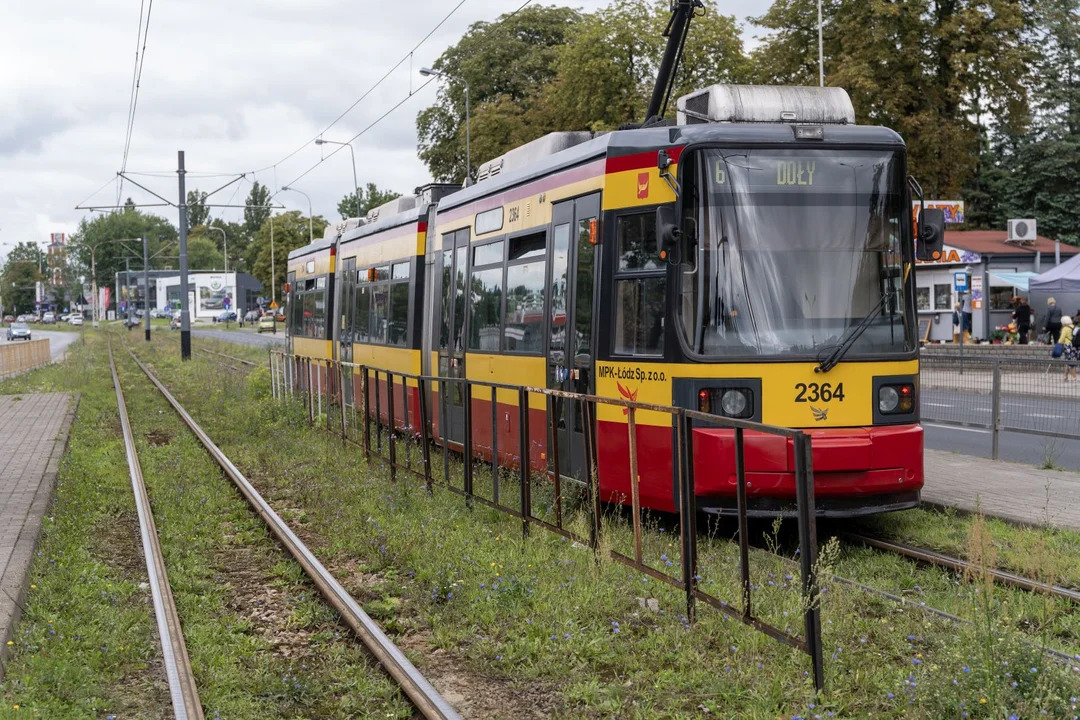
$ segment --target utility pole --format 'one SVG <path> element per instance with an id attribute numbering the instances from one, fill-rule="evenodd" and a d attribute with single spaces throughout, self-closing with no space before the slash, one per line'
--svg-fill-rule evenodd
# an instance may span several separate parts
<path id="1" fill-rule="evenodd" d="M 133 300 L 132 296 L 130 280 L 130 258 L 125 256 L 125 280 L 126 308 L 127 312 L 126 325 L 129 331 L 130 330 L 132 311 Z"/>
<path id="2" fill-rule="evenodd" d="M 187 229 L 187 211 L 185 187 L 185 158 L 184 151 L 180 150 L 178 154 L 179 226 L 179 255 L 181 306 L 181 360 L 191 360 L 191 332 L 189 311 L 188 282 Z"/>
<path id="3" fill-rule="evenodd" d="M 273 216 L 271 211 L 270 220 L 271 259 L 271 279 L 270 281 L 272 293 L 272 304 L 276 302 L 276 279 L 274 253 L 274 239 Z"/>
<path id="4" fill-rule="evenodd" d="M 145 235 L 142 239 L 143 245 L 144 273 L 144 311 L 145 333 L 145 341 L 151 342 L 151 333 L 149 303 L 149 268 L 148 241 Z"/>
<path id="5" fill-rule="evenodd" d="M 819 86 L 824 87 L 823 49 L 822 8 L 822 0 L 818 0 L 817 4 L 818 26 L 818 38 L 819 72 Z"/>

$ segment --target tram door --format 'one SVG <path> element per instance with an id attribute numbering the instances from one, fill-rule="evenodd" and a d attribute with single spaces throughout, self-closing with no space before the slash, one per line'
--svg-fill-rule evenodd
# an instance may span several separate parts
<path id="1" fill-rule="evenodd" d="M 599 250 L 598 221 L 600 206 L 599 193 L 557 204 L 553 206 L 548 361 L 548 388 L 584 394 L 591 392 L 593 385 L 593 365 L 595 349 L 596 283 Z M 586 429 L 582 403 L 556 398 L 553 431 L 558 433 L 560 474 L 585 481 L 586 461 L 584 441 Z"/>
<path id="2" fill-rule="evenodd" d="M 467 270 L 470 230 L 466 228 L 442 235 L 442 250 L 439 262 L 440 288 L 440 323 L 438 349 L 438 376 L 448 378 L 465 378 L 465 321 L 467 309 Z M 464 387 L 462 383 L 448 383 L 439 387 L 439 405 L 441 433 L 444 438 L 459 443 L 464 442 Z"/>
<path id="3" fill-rule="evenodd" d="M 355 298 L 357 285 L 356 258 L 349 258 L 344 261 L 339 277 L 340 287 L 340 304 L 337 310 L 337 319 L 339 323 L 339 340 L 338 359 L 342 362 L 351 363 L 353 359 L 353 349 L 356 305 Z M 353 380 L 354 368 L 342 368 L 343 388 L 343 401 L 346 406 L 353 406 L 354 384 Z"/>
<path id="4" fill-rule="evenodd" d="M 286 318 L 285 328 L 286 334 L 286 347 L 288 355 L 292 355 L 294 351 L 293 344 L 294 335 L 298 329 L 297 325 L 294 321 L 296 315 L 294 305 L 294 298 L 297 291 L 296 284 L 296 272 L 290 272 L 287 276 L 287 282 L 289 290 L 288 295 L 283 295 L 281 307 L 284 309 Z"/>

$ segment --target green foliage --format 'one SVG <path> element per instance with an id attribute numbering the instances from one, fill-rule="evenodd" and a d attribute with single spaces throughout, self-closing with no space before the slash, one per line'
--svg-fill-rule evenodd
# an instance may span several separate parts
<path id="1" fill-rule="evenodd" d="M 264 293 L 269 295 L 271 286 L 279 288 L 285 282 L 288 253 L 309 243 L 309 220 L 297 210 L 270 217 L 255 235 L 249 254 L 251 265 L 251 273 L 264 285 Z M 326 227 L 329 223 L 322 216 L 314 216 L 312 225 L 311 236 L 321 238 Z M 273 235 L 273 253 L 271 249 L 271 227 Z M 271 277 L 271 267 L 273 263 L 274 278 Z"/>
<path id="2" fill-rule="evenodd" d="M 95 261 L 97 284 L 101 286 L 112 286 L 115 281 L 115 274 L 124 268 L 124 256 L 138 257 L 140 268 L 142 251 L 138 238 L 147 237 L 149 245 L 149 255 L 158 256 L 151 261 L 151 269 L 178 268 L 176 241 L 178 237 L 177 229 L 163 217 L 142 212 L 131 206 L 122 211 L 81 220 L 77 231 L 71 237 L 68 244 L 68 258 L 86 278 L 87 283 L 91 283 L 92 249 Z M 168 243 L 175 243 L 166 248 Z"/>
<path id="3" fill-rule="evenodd" d="M 205 237 L 211 241 L 217 249 L 218 256 L 215 262 L 219 264 L 223 263 L 224 254 L 223 239 L 227 245 L 230 270 L 242 270 L 246 271 L 247 267 L 238 267 L 238 263 L 244 265 L 243 261 L 251 241 L 246 232 L 245 226 L 235 222 L 227 222 L 220 219 L 213 219 L 208 225 L 200 225 L 192 228 L 189 235 L 189 239 L 196 236 Z M 223 238 L 221 230 L 225 233 Z"/>
<path id="4" fill-rule="evenodd" d="M 270 192 L 268 187 L 255 181 L 250 192 L 245 201 L 244 218 L 244 228 L 249 239 L 255 235 L 269 217 L 272 211 L 270 207 Z"/>
<path id="5" fill-rule="evenodd" d="M 8 253 L 3 269 L 0 273 L 0 302 L 3 306 L 5 314 L 16 314 L 34 310 L 36 297 L 36 283 L 45 277 L 39 270 L 39 266 L 45 268 L 45 253 L 36 243 L 24 242 L 19 244 Z"/>
<path id="6" fill-rule="evenodd" d="M 370 210 L 394 199 L 401 195 L 391 190 L 380 190 L 374 183 L 368 182 L 365 187 L 358 188 L 356 192 L 347 194 L 338 204 L 337 209 L 343 219 L 359 217 L 364 217 Z"/>
<path id="7" fill-rule="evenodd" d="M 207 193 L 200 192 L 197 188 L 187 192 L 187 223 L 189 232 L 196 226 L 206 224 L 209 219 L 211 209 L 206 206 Z"/>
<path id="8" fill-rule="evenodd" d="M 208 235 L 190 235 L 187 240 L 187 247 L 188 267 L 191 271 L 208 270 L 222 270 L 224 266 L 223 257 L 218 243 L 214 242 Z"/>

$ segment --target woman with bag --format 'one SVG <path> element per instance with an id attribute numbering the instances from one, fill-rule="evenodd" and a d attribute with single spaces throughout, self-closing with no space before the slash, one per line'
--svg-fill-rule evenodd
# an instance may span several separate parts
<path id="1" fill-rule="evenodd" d="M 1054 348 L 1055 354 L 1061 348 L 1061 352 L 1054 357 L 1063 357 L 1067 362 L 1063 380 L 1067 383 L 1070 379 L 1077 380 L 1077 368 L 1079 353 L 1073 343 L 1074 329 L 1072 318 L 1068 316 L 1062 316 L 1061 320 L 1062 328 L 1058 341 Z"/>

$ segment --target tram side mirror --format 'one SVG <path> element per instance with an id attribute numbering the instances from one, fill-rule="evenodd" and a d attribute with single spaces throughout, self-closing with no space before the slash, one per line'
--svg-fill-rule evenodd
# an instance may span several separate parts
<path id="1" fill-rule="evenodd" d="M 916 247 L 918 260 L 935 260 L 943 250 L 945 227 L 945 217 L 943 209 L 933 208 L 923 208 L 919 214 L 918 227 L 918 235 Z"/>
<path id="2" fill-rule="evenodd" d="M 656 208 L 656 231 L 657 245 L 656 252 L 661 258 L 666 260 L 669 254 L 678 241 L 680 234 L 676 218 L 676 213 L 674 205 L 663 205 Z"/>

